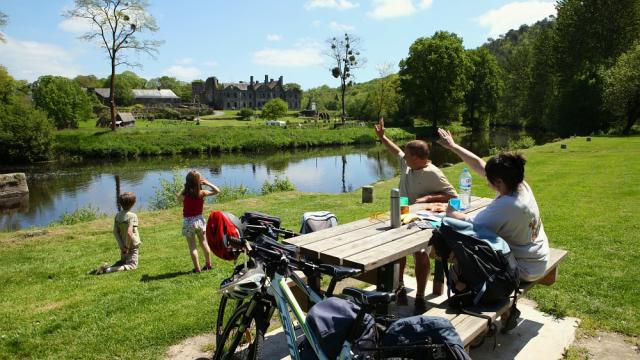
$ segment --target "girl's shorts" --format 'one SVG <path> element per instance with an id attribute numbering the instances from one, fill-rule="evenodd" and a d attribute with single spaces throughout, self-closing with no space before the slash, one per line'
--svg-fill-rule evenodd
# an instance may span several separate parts
<path id="1" fill-rule="evenodd" d="M 185 237 L 189 238 L 193 238 L 197 235 L 199 237 L 204 236 L 206 227 L 205 221 L 202 215 L 197 215 L 199 216 L 187 217 L 184 218 L 183 223 L 182 233 Z"/>

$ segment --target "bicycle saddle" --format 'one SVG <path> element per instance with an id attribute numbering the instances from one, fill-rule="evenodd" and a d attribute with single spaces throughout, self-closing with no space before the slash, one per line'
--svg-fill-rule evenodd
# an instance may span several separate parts
<path id="1" fill-rule="evenodd" d="M 361 273 L 361 270 L 353 268 L 327 264 L 320 264 L 319 266 L 322 273 L 330 276 L 334 278 L 338 281 L 347 278 L 352 277 Z"/>
<path id="2" fill-rule="evenodd" d="M 356 304 L 360 305 L 368 305 L 372 306 L 385 305 L 395 300 L 395 294 L 387 292 L 367 291 L 351 287 L 347 287 L 343 289 L 342 294 L 346 295 L 352 298 Z"/>

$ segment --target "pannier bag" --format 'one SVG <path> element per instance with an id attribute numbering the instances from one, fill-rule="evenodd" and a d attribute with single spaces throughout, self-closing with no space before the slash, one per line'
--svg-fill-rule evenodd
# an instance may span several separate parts
<path id="1" fill-rule="evenodd" d="M 464 350 L 463 343 L 451 322 L 445 318 L 429 316 L 413 316 L 397 320 L 390 325 L 383 334 L 378 350 L 376 354 L 377 358 L 400 358 L 434 360 L 442 359 L 453 360 L 470 360 L 469 356 Z"/>
<path id="2" fill-rule="evenodd" d="M 308 313 L 306 319 L 307 323 L 315 336 L 321 349 L 329 359 L 334 359 L 339 355 L 345 341 L 351 333 L 352 329 L 355 325 L 356 320 L 360 307 L 353 302 L 336 297 L 331 297 L 313 306 Z M 369 314 L 365 314 L 363 319 L 362 330 L 354 343 L 358 343 L 377 344 L 378 339 L 375 319 Z M 317 359 L 316 355 L 306 338 L 299 346 L 300 356 L 301 360 L 312 360 Z"/>
<path id="3" fill-rule="evenodd" d="M 234 251 L 227 243 L 227 238 L 230 237 L 240 238 L 242 235 L 242 227 L 241 223 L 237 217 L 230 213 L 219 211 L 212 211 L 208 217 L 206 229 L 206 236 L 207 242 L 212 252 L 221 259 L 228 260 L 233 260 L 237 258 L 238 252 Z"/>
<path id="4" fill-rule="evenodd" d="M 337 217 L 333 213 L 326 211 L 316 211 L 314 212 L 305 212 L 302 217 L 301 222 L 301 228 L 300 233 L 305 234 L 329 228 L 334 227 L 338 225 Z"/>
<path id="5" fill-rule="evenodd" d="M 461 308 L 479 305 L 491 305 L 509 298 L 511 294 L 518 290 L 519 284 L 519 275 L 515 258 L 505 240 L 489 230 L 464 221 L 445 217 L 439 229 L 435 229 L 429 243 L 435 247 L 436 254 L 444 263 L 452 255 L 455 259 L 446 273 L 449 292 L 449 305 L 455 308 Z"/>

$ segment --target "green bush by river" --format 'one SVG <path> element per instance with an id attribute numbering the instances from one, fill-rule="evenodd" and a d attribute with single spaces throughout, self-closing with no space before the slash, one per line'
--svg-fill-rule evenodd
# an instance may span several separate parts
<path id="1" fill-rule="evenodd" d="M 136 127 L 119 129 L 114 132 L 107 129 L 86 128 L 77 130 L 64 130 L 56 133 L 54 147 L 55 153 L 61 156 L 88 158 L 128 158 L 140 156 L 176 154 L 208 154 L 220 152 L 270 150 L 288 148 L 304 148 L 318 146 L 372 144 L 378 141 L 371 127 L 356 127 L 336 129 L 296 128 L 284 128 L 260 126 L 228 126 L 220 127 L 187 125 L 176 122 L 176 125 L 144 127 L 140 125 Z M 414 134 L 401 129 L 389 129 L 388 135 L 395 139 L 415 138 Z"/>
<path id="2" fill-rule="evenodd" d="M 191 266 L 186 243 L 181 235 L 181 210 L 175 209 L 139 213 L 142 242 L 140 268 L 135 271 L 98 276 L 90 274 L 102 261 L 115 261 L 118 255 L 116 244 L 111 233 L 111 219 L 104 218 L 84 223 L 0 234 L 0 317 L 0 354 L 5 358 L 161 359 L 168 347 L 192 336 L 212 331 L 214 312 L 220 297 L 216 290 L 220 281 L 229 274 L 231 264 L 220 261 L 215 262 L 216 270 L 196 275 L 189 274 Z M 559 141 L 524 150 L 528 160 L 526 178 L 536 194 L 545 228 L 552 246 L 569 250 L 569 257 L 561 264 L 558 282 L 549 287 L 537 286 L 527 296 L 537 301 L 542 310 L 561 316 L 575 316 L 582 319 L 581 328 L 616 331 L 636 338 L 640 333 L 640 293 L 636 281 L 640 277 L 638 237 L 640 230 L 640 213 L 636 210 L 640 195 L 640 136 L 623 138 L 595 137 L 590 143 L 581 138 L 562 141 L 569 147 L 562 151 Z M 371 204 L 360 204 L 360 190 L 344 194 L 329 194 L 285 192 L 208 206 L 206 210 L 223 209 L 240 215 L 245 211 L 260 211 L 281 216 L 285 227 L 298 229 L 300 214 L 310 210 L 330 210 L 337 214 L 341 224 L 387 211 L 389 189 L 397 185 L 396 178 L 374 185 L 375 201 Z M 484 181 L 474 177 L 474 193 L 483 196 L 493 196 Z M 463 166 L 459 164 L 443 170 L 450 179 L 456 179 Z"/>

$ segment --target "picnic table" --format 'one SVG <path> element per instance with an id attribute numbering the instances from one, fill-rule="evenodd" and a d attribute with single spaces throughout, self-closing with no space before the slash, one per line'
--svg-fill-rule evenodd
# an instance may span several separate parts
<path id="1" fill-rule="evenodd" d="M 381 214 L 324 230 L 287 239 L 286 243 L 297 246 L 301 256 L 314 261 L 357 268 L 363 270 L 364 274 L 358 277 L 362 280 L 376 285 L 377 291 L 393 291 L 398 285 L 399 269 L 398 260 L 423 249 L 427 250 L 427 245 L 432 233 L 432 229 L 421 229 L 416 226 L 403 225 L 398 228 L 391 229 L 388 214 Z M 479 211 L 488 205 L 492 199 L 472 197 L 470 207 L 463 212 L 471 214 Z M 426 204 L 415 204 L 410 206 L 410 212 L 414 213 L 425 208 Z"/>
<path id="2" fill-rule="evenodd" d="M 363 269 L 364 273 L 358 279 L 376 285 L 376 290 L 390 292 L 397 288 L 399 275 L 398 260 L 422 249 L 427 250 L 433 229 L 422 229 L 405 225 L 395 229 L 391 229 L 388 213 L 381 216 L 374 216 L 320 231 L 288 239 L 284 242 L 297 246 L 301 256 L 314 261 Z M 460 336 L 467 352 L 471 343 L 485 334 L 489 329 L 489 324 L 486 319 L 452 310 L 447 305 L 447 296 L 443 295 L 444 285 L 444 270 L 447 265 L 436 259 L 435 264 L 432 295 L 427 296 L 428 310 L 425 315 L 445 317 L 452 322 Z M 566 257 L 567 251 L 558 249 L 550 249 L 550 258 L 543 277 L 535 282 L 521 283 L 519 291 L 523 294 L 536 284 L 549 285 L 554 283 L 557 276 L 559 263 Z M 490 308 L 474 309 L 490 318 L 492 322 L 498 320 L 511 306 L 513 299 L 510 298 Z M 473 215 L 488 206 L 492 199 L 476 197 L 472 197 L 470 207 L 463 212 Z M 414 213 L 425 208 L 427 204 L 415 204 L 410 206 L 410 212 Z M 319 282 L 314 286 L 319 289 Z"/>

